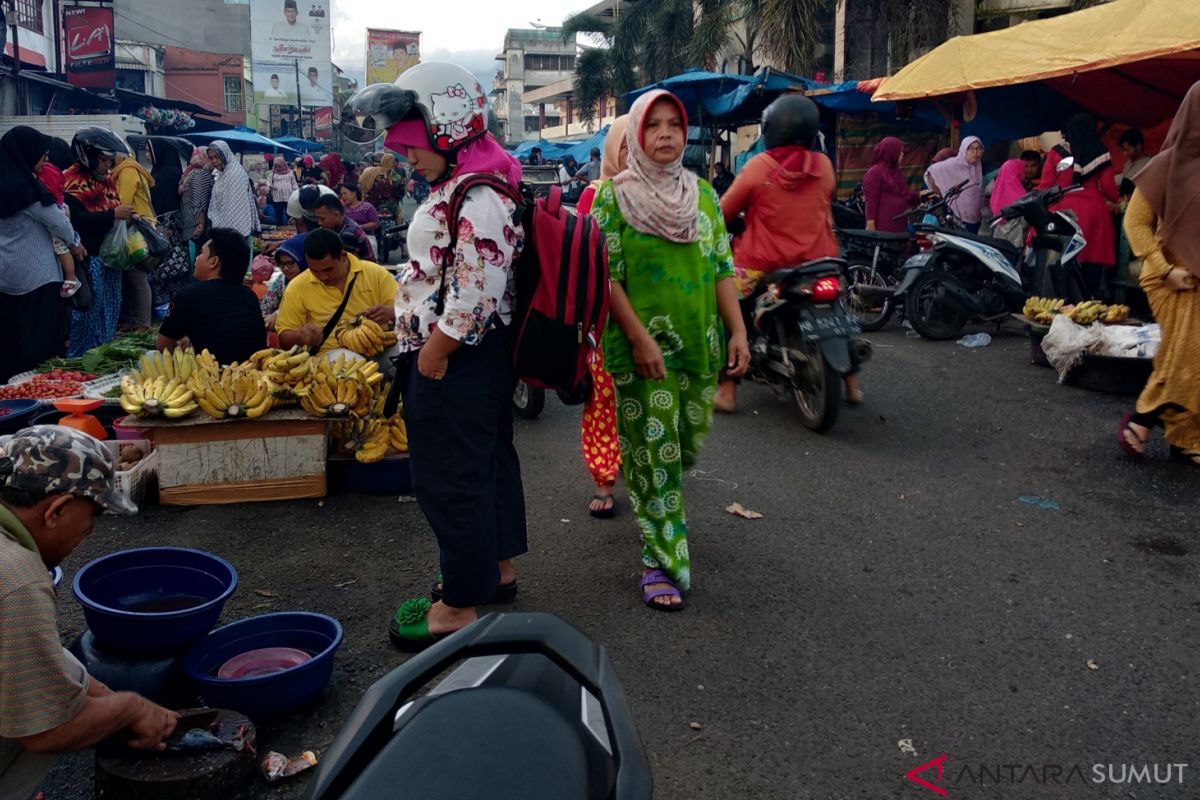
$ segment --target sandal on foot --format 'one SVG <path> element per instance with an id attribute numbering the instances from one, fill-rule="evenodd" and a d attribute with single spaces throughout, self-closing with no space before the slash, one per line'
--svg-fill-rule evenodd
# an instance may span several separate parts
<path id="1" fill-rule="evenodd" d="M 658 569 L 643 573 L 639 583 L 642 591 L 642 600 L 645 605 L 655 610 L 666 612 L 673 612 L 682 610 L 686 605 L 683 599 L 682 594 L 675 582 L 671 580 L 664 571 Z M 681 602 L 677 604 L 670 603 L 661 604 L 654 601 L 660 597 L 679 597 Z M 647 589 L 647 587 L 654 584 L 667 584 L 654 589 Z"/>
<path id="2" fill-rule="evenodd" d="M 1133 413 L 1128 412 L 1123 415 L 1118 436 L 1121 448 L 1132 458 L 1140 458 L 1144 456 L 1144 452 L 1148 439 L 1148 435 L 1144 438 L 1138 435 L 1137 431 L 1132 426 Z M 1140 444 L 1143 449 L 1140 451 L 1131 443 L 1129 437 L 1131 437 Z"/>
<path id="3" fill-rule="evenodd" d="M 508 605 L 514 603 L 518 592 L 518 585 L 515 579 L 512 583 L 498 585 L 496 590 L 491 599 L 482 605 Z M 440 573 L 437 578 L 431 586 L 430 596 L 434 602 L 441 602 L 443 594 L 443 577 Z"/>
<path id="4" fill-rule="evenodd" d="M 431 601 L 426 598 L 414 598 L 404 602 L 390 620 L 388 630 L 392 643 L 402 650 L 408 652 L 419 652 L 440 640 L 449 634 L 434 635 L 430 633 L 428 627 L 428 613 L 432 605 Z"/>
<path id="5" fill-rule="evenodd" d="M 1170 453 L 1172 460 L 1183 464 L 1192 468 L 1200 469 L 1200 451 L 1186 450 L 1172 445 L 1170 449 Z"/>
<path id="6" fill-rule="evenodd" d="M 589 507 L 589 514 L 593 517 L 600 519 L 611 519 L 615 517 L 616 513 L 616 501 L 614 495 L 607 495 L 595 494 L 592 499 L 593 502 L 598 501 L 605 503 L 605 507 L 598 509 L 593 509 Z"/>

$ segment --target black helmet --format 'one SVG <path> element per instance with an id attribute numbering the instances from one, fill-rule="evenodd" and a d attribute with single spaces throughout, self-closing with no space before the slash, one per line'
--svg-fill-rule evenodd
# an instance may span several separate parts
<path id="1" fill-rule="evenodd" d="M 100 156 L 130 155 L 129 148 L 122 138 L 110 130 L 98 127 L 86 127 L 78 130 L 75 134 L 72 141 L 72 150 L 77 161 L 87 170 L 95 170 Z"/>
<path id="2" fill-rule="evenodd" d="M 800 145 L 811 148 L 816 138 L 819 127 L 819 114 L 816 104 L 808 98 L 799 94 L 785 94 L 774 101 L 764 111 L 761 124 L 763 138 L 768 149 L 790 145 Z"/>

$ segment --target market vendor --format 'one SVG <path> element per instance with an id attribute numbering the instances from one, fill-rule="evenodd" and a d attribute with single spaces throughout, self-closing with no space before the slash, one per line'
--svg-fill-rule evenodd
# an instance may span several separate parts
<path id="1" fill-rule="evenodd" d="M 386 269 L 374 263 L 362 260 L 345 250 L 340 236 L 332 231 L 321 229 L 308 234 L 303 245 L 308 268 L 288 283 L 276 320 L 281 347 L 285 349 L 301 345 L 323 352 L 336 348 L 336 343 L 331 330 L 327 336 L 325 329 L 346 296 L 346 303 L 340 320 L 348 320 L 357 315 L 362 314 L 382 325 L 394 324 L 394 307 L 397 290 L 396 280 Z"/>
<path id="2" fill-rule="evenodd" d="M 115 489 L 115 459 L 99 440 L 73 429 L 59 426 L 36 426 L 17 433 L 0 446 L 0 617 L 4 622 L 0 627 L 0 799 L 30 800 L 36 796 L 57 755 L 85 749 L 118 732 L 132 748 L 160 751 L 175 727 L 177 715 L 133 692 L 115 692 L 96 679 L 60 644 L 57 594 L 48 570 L 60 564 L 92 532 L 95 517 L 104 510 L 125 514 L 137 513 L 136 505 Z"/>
<path id="3" fill-rule="evenodd" d="M 345 206 L 336 195 L 321 195 L 315 205 L 315 211 L 320 227 L 339 234 L 346 248 L 362 260 L 374 262 L 375 257 L 369 236 L 355 221 L 347 216 Z"/>
<path id="4" fill-rule="evenodd" d="M 215 227 L 195 260 L 194 276 L 198 282 L 183 289 L 176 296 L 158 334 L 156 345 L 159 351 L 174 349 L 185 338 L 198 354 L 207 348 L 220 364 L 243 362 L 251 355 L 266 346 L 266 333 L 258 298 L 250 288 L 244 285 L 245 265 L 250 259 L 250 250 L 245 240 L 236 230 Z"/>

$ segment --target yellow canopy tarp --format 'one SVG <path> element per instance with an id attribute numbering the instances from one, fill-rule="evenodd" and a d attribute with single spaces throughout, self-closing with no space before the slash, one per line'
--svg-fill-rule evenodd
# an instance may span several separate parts
<path id="1" fill-rule="evenodd" d="M 1143 91 L 1158 96 L 1169 94 L 1181 99 L 1179 68 L 1183 68 L 1189 78 L 1183 88 L 1197 79 L 1200 61 L 1200 0 L 1116 0 L 1098 6 L 1048 19 L 1026 22 L 1004 30 L 952 38 L 885 80 L 871 98 L 876 101 L 896 101 L 956 94 L 978 89 L 1044 81 L 1058 92 L 1080 73 L 1106 70 L 1111 88 Z M 1151 60 L 1158 68 L 1129 70 L 1123 67 Z M 1113 98 L 1134 101 L 1133 96 Z"/>

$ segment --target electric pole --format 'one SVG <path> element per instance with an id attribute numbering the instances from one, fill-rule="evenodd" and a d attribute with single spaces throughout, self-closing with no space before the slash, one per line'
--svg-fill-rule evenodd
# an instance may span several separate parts
<path id="1" fill-rule="evenodd" d="M 302 103 L 301 96 L 300 68 L 298 59 L 294 59 L 295 74 L 297 98 L 296 99 L 296 122 L 297 130 L 295 134 L 299 139 L 304 139 Z"/>

